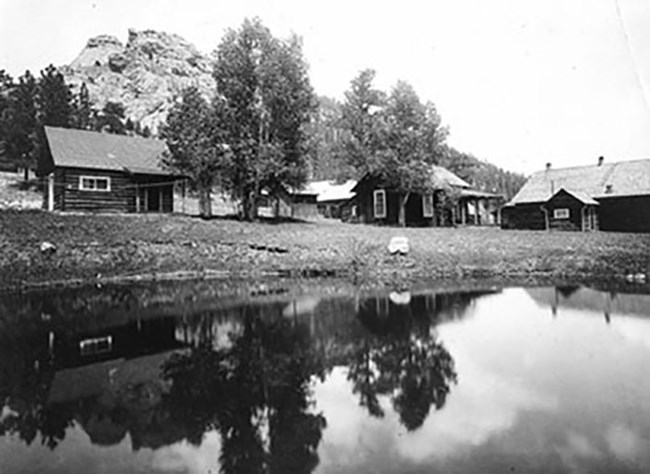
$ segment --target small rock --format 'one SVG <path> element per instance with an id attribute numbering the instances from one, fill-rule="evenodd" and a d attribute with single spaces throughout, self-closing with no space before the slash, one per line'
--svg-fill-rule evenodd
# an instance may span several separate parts
<path id="1" fill-rule="evenodd" d="M 50 242 L 45 241 L 41 243 L 40 248 L 41 253 L 48 256 L 54 254 L 56 251 L 56 246 Z"/>
<path id="2" fill-rule="evenodd" d="M 389 294 L 390 301 L 397 305 L 406 305 L 410 304 L 411 300 L 411 295 L 409 291 L 398 292 L 394 291 Z"/>
<path id="3" fill-rule="evenodd" d="M 408 238 L 401 236 L 392 238 L 388 245 L 388 249 L 389 253 L 393 255 L 397 254 L 406 255 L 410 250 Z"/>

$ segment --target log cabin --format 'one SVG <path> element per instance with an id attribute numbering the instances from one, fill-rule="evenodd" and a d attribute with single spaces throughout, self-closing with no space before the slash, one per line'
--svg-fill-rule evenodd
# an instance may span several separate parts
<path id="1" fill-rule="evenodd" d="M 600 157 L 595 165 L 554 169 L 548 163 L 545 170 L 534 173 L 515 196 L 502 208 L 502 228 L 508 229 L 592 231 L 596 230 L 630 232 L 650 232 L 650 159 L 607 163 Z"/>
<path id="2" fill-rule="evenodd" d="M 109 134 L 91 131 L 59 128 L 45 126 L 46 152 L 39 158 L 38 173 L 45 181 L 44 208 L 51 211 L 127 212 L 157 212 L 169 213 L 173 211 L 173 189 L 175 180 L 181 179 L 161 166 L 161 158 L 167 147 L 163 141 L 146 138 Z"/>
<path id="3" fill-rule="evenodd" d="M 437 165 L 431 165 L 430 176 L 433 191 L 429 194 L 410 193 L 405 209 L 406 226 L 416 226 L 497 225 L 499 221 L 499 207 L 503 199 L 501 195 L 475 189 L 467 182 L 445 168 Z M 378 177 L 366 174 L 351 191 L 355 194 L 352 204 L 351 221 L 384 225 L 398 225 L 399 216 L 399 192 L 394 188 L 386 185 L 385 181 Z"/>

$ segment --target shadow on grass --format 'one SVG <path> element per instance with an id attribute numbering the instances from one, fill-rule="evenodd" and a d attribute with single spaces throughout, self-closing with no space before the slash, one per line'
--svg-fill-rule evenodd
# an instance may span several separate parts
<path id="1" fill-rule="evenodd" d="M 273 225 L 280 224 L 305 224 L 314 225 L 315 222 L 306 220 L 288 217 L 280 217 L 276 218 L 270 217 L 265 217 L 261 216 L 251 222 Z M 208 217 L 197 215 L 191 215 L 192 218 L 200 219 L 206 221 L 216 220 L 225 221 L 230 221 L 247 222 L 240 215 L 234 214 L 229 214 L 225 215 L 215 215 Z"/>
<path id="2" fill-rule="evenodd" d="M 14 189 L 20 191 L 41 191 L 43 186 L 41 180 L 37 178 L 27 180 L 21 179 L 7 184 L 7 188 Z"/>

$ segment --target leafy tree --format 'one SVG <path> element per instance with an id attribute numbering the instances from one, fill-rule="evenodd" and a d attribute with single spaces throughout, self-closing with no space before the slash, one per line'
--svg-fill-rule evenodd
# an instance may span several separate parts
<path id="1" fill-rule="evenodd" d="M 401 226 L 405 226 L 405 207 L 411 193 L 432 193 L 436 186 L 431 177 L 431 165 L 439 162 L 442 150 L 441 146 L 448 132 L 441 125 L 441 119 L 432 103 L 423 104 L 410 84 L 400 80 L 393 89 L 385 107 L 383 115 L 386 125 L 383 151 L 372 157 L 370 172 L 380 176 L 389 186 L 394 187 L 399 194 L 399 214 L 398 221 Z"/>
<path id="2" fill-rule="evenodd" d="M 232 148 L 230 164 L 225 168 L 224 185 L 231 194 L 242 202 L 243 219 L 250 220 L 256 217 L 256 203 L 262 189 L 266 188 L 275 193 L 283 186 L 300 186 L 307 178 L 306 146 L 307 138 L 306 127 L 315 108 L 315 102 L 302 53 L 301 41 L 295 36 L 286 41 L 275 38 L 268 29 L 257 19 L 252 20 L 246 19 L 238 30 L 229 30 L 218 47 L 214 75 L 217 84 L 218 102 L 224 106 L 229 117 L 229 142 Z"/>
<path id="3" fill-rule="evenodd" d="M 346 156 L 351 166 L 356 169 L 362 174 L 373 171 L 372 161 L 382 148 L 381 133 L 383 126 L 379 113 L 386 104 L 386 94 L 373 86 L 375 71 L 371 69 L 362 70 L 352 81 L 350 89 L 345 94 L 345 100 L 341 107 L 341 125 L 346 134 L 342 138 L 342 151 Z"/>
<path id="4" fill-rule="evenodd" d="M 127 131 L 125 123 L 125 108 L 123 104 L 114 102 L 108 101 L 97 116 L 94 124 L 95 130 L 113 134 L 125 135 Z"/>
<path id="5" fill-rule="evenodd" d="M 229 154 L 225 126 L 226 121 L 223 108 L 217 103 L 213 106 L 204 99 L 196 87 L 190 87 L 184 91 L 181 100 L 176 102 L 170 111 L 165 124 L 161 127 L 160 135 L 167 143 L 170 153 L 164 160 L 165 165 L 183 175 L 188 176 L 199 193 L 199 201 L 200 215 L 207 218 L 211 216 L 211 190 L 216 183 L 219 175 L 223 170 Z"/>
<path id="6" fill-rule="evenodd" d="M 337 100 L 324 96 L 317 97 L 318 105 L 318 110 L 311 123 L 309 129 L 310 144 L 309 149 L 309 163 L 311 180 L 335 180 L 341 182 L 356 177 L 357 172 L 348 162 L 343 145 L 347 133 L 342 124 L 342 106 Z"/>

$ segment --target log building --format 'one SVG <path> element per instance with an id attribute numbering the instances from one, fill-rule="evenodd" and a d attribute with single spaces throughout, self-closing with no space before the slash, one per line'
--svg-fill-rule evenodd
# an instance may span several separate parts
<path id="1" fill-rule="evenodd" d="M 621 162 L 605 163 L 602 156 L 595 165 L 568 168 L 554 169 L 548 164 L 545 170 L 534 173 L 515 196 L 502 208 L 502 227 L 506 229 L 561 230 L 591 231 L 596 230 L 631 232 L 650 232 L 650 159 Z"/>
<path id="2" fill-rule="evenodd" d="M 45 126 L 47 151 L 39 158 L 38 173 L 45 179 L 44 207 L 51 211 L 140 212 L 173 212 L 173 182 L 179 178 L 161 167 L 160 161 L 167 144 L 159 140 L 103 133 L 83 130 L 67 129 Z"/>

